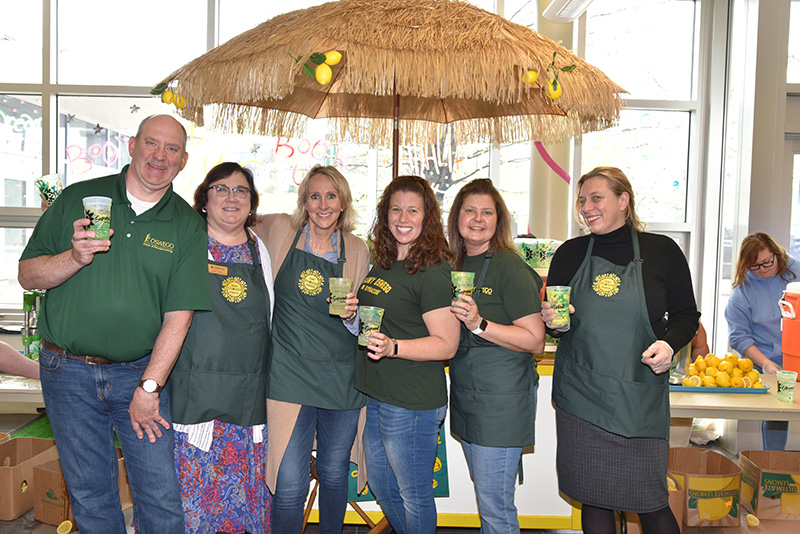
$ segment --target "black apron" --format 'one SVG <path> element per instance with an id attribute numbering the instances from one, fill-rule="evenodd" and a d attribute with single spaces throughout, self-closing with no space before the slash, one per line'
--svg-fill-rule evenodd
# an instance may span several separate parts
<path id="1" fill-rule="evenodd" d="M 535 387 L 538 382 L 537 364 L 532 354 L 513 351 L 485 340 L 471 333 L 462 322 L 459 348 L 455 357 L 450 361 L 451 399 L 451 431 L 463 439 L 474 444 L 491 447 L 521 447 L 534 444 Z M 492 257 L 491 253 L 487 253 L 476 287 L 481 288 Z M 481 293 L 476 290 L 472 295 L 476 303 Z"/>
<path id="2" fill-rule="evenodd" d="M 275 282 L 275 306 L 271 355 L 269 364 L 267 394 L 270 399 L 334 410 L 348 410 L 360 408 L 366 404 L 366 398 L 353 387 L 357 338 L 345 328 L 340 318 L 328 315 L 328 277 L 342 277 L 344 264 L 346 260 L 344 238 L 340 231 L 339 263 L 334 264 L 322 258 L 295 248 L 303 230 L 299 230 L 278 272 Z"/>
<path id="3" fill-rule="evenodd" d="M 254 241 L 248 232 L 248 245 L 254 264 L 208 262 L 212 310 L 196 312 L 179 357 L 167 385 L 170 395 L 173 420 L 177 423 L 192 424 L 210 421 L 214 419 L 242 426 L 250 426 L 266 423 L 266 376 L 270 335 L 270 300 Z"/>
<path id="4" fill-rule="evenodd" d="M 642 280 L 642 264 L 637 233 L 631 228 L 634 260 L 627 265 L 619 266 L 591 254 L 594 242 L 591 237 L 585 258 L 571 282 L 571 302 L 574 306 L 570 330 L 559 340 L 554 369 L 553 400 L 556 406 L 609 432 L 626 437 L 669 438 L 669 398 L 667 373 L 657 375 L 641 361 L 641 353 L 657 340 L 649 321 Z"/>

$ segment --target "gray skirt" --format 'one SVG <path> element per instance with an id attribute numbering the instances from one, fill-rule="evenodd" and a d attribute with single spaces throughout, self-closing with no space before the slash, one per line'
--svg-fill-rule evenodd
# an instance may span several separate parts
<path id="1" fill-rule="evenodd" d="M 669 441 L 657 438 L 627 438 L 608 432 L 557 407 L 556 412 L 557 444 L 557 470 L 560 491 L 575 501 L 601 508 L 638 513 L 652 512 L 668 506 L 667 469 L 669 450 Z"/>

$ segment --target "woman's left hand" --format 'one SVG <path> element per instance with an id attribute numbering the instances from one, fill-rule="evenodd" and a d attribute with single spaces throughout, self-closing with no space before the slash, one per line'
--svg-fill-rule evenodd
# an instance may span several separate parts
<path id="1" fill-rule="evenodd" d="M 458 300 L 456 300 L 451 303 L 450 310 L 458 320 L 465 324 L 468 330 L 476 330 L 480 324 L 481 320 L 477 304 L 471 296 L 465 295 L 461 295 Z"/>
<path id="2" fill-rule="evenodd" d="M 368 352 L 368 357 L 374 360 L 379 360 L 383 358 L 390 358 L 394 357 L 394 347 L 395 341 L 384 334 L 379 332 L 374 332 L 370 334 L 369 343 L 367 346 Z"/>
<path id="3" fill-rule="evenodd" d="M 671 364 L 674 351 L 669 344 L 661 340 L 657 340 L 648 347 L 642 354 L 642 362 L 650 367 L 655 374 L 660 374 L 669 370 Z"/>
<path id="4" fill-rule="evenodd" d="M 356 316 L 358 308 L 359 301 L 355 293 L 351 292 L 347 294 L 346 303 L 345 309 L 347 310 L 346 314 L 341 315 L 340 318 L 348 322 L 348 323 L 352 323 Z"/>

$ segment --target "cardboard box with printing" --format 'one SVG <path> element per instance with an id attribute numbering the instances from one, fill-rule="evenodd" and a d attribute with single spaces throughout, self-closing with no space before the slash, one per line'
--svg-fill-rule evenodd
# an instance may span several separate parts
<path id="1" fill-rule="evenodd" d="M 800 520 L 800 452 L 760 451 L 740 451 L 739 463 L 742 469 L 742 502 L 744 507 L 761 519 L 790 520 Z"/>
<path id="2" fill-rule="evenodd" d="M 716 452 L 702 449 L 678 447 L 670 449 L 668 469 L 681 487 L 685 488 L 684 509 L 684 523 L 688 526 L 719 527 L 740 525 L 740 512 L 739 508 L 741 477 L 741 470 L 735 462 Z"/>
<path id="3" fill-rule="evenodd" d="M 59 457 L 53 440 L 34 438 L 15 438 L 0 444 L 0 520 L 6 521 L 15 519 L 33 508 L 34 502 L 34 476 L 33 471 L 36 466 Z"/>

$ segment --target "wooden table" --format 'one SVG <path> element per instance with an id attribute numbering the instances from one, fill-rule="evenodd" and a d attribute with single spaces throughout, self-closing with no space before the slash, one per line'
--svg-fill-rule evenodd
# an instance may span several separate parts
<path id="1" fill-rule="evenodd" d="M 41 389 L 41 384 L 39 380 L 0 373 L 0 414 L 35 413 L 40 409 L 45 407 Z"/>
<path id="2" fill-rule="evenodd" d="M 763 383 L 771 388 L 764 394 L 754 394 L 716 393 L 723 388 L 710 388 L 710 392 L 684 393 L 670 392 L 670 408 L 672 417 L 685 417 L 719 419 L 800 421 L 800 383 L 793 403 L 786 402 L 777 400 L 777 377 L 773 373 L 761 377 Z"/>

